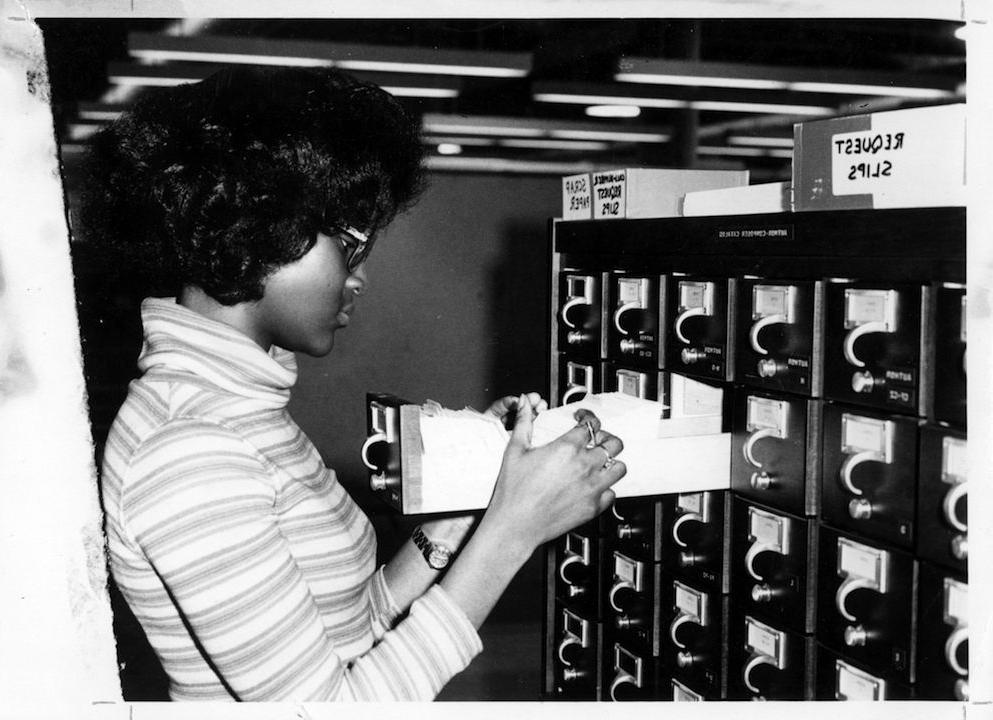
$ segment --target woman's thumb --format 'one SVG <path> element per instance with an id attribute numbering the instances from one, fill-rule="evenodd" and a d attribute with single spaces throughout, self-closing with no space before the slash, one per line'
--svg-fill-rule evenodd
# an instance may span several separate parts
<path id="1" fill-rule="evenodd" d="M 518 399 L 517 403 L 515 420 L 510 439 L 510 444 L 521 450 L 530 449 L 533 430 L 533 409 L 529 398 L 525 395 L 521 395 Z"/>

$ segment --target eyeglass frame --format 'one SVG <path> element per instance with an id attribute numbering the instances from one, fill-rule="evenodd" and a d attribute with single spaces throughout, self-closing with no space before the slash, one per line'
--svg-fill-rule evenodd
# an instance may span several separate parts
<path id="1" fill-rule="evenodd" d="M 322 233 L 338 241 L 345 256 L 345 264 L 349 273 L 354 272 L 367 258 L 372 249 L 374 242 L 374 237 L 351 226 L 342 225 L 320 230 Z M 342 239 L 342 235 L 348 236 L 349 240 Z"/>

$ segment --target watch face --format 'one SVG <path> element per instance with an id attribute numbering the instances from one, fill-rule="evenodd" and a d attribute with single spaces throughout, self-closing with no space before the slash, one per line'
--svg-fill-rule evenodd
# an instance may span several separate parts
<path id="1" fill-rule="evenodd" d="M 435 569 L 442 569 L 447 566 L 450 559 L 451 553 L 445 548 L 435 545 L 431 550 L 428 558 L 428 564 Z"/>

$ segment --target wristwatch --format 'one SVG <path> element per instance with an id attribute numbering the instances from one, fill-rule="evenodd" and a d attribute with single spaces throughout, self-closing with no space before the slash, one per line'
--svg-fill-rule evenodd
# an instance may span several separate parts
<path id="1" fill-rule="evenodd" d="M 415 544 L 422 552 L 428 564 L 432 569 L 439 570 L 444 569 L 449 563 L 453 553 L 452 549 L 441 543 L 431 541 L 423 532 L 420 525 L 413 530 L 411 538 Z"/>

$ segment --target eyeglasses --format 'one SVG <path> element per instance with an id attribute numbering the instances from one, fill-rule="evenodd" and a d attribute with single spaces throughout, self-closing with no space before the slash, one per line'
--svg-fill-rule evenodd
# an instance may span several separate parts
<path id="1" fill-rule="evenodd" d="M 346 260 L 346 266 L 349 273 L 353 272 L 365 261 L 372 249 L 374 238 L 350 226 L 342 226 L 329 230 L 321 230 L 324 234 L 338 240 Z"/>

